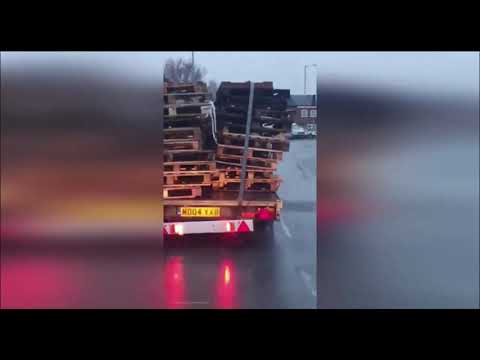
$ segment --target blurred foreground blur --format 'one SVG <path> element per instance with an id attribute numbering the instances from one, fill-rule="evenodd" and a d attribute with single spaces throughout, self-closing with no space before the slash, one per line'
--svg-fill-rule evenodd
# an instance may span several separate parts
<path id="1" fill-rule="evenodd" d="M 71 240 L 75 238 L 85 241 L 111 235 L 123 235 L 148 236 L 160 239 L 162 208 L 160 200 L 161 177 L 161 152 L 162 76 L 147 82 L 141 78 L 126 77 L 123 72 L 89 61 L 60 61 L 56 53 L 46 54 L 42 57 L 51 61 L 42 63 L 12 61 L 7 53 L 2 53 L 1 82 L 1 161 L 1 218 L 2 244 L 32 242 L 40 245 L 58 238 Z M 26 60 L 34 55 L 24 54 Z"/>
<path id="2" fill-rule="evenodd" d="M 477 308 L 479 304 L 479 133 L 478 84 L 476 94 L 457 96 L 396 92 L 392 89 L 318 78 L 317 198 L 317 268 L 317 300 L 320 308 Z M 478 79 L 478 60 L 476 66 L 472 63 L 471 76 Z"/>

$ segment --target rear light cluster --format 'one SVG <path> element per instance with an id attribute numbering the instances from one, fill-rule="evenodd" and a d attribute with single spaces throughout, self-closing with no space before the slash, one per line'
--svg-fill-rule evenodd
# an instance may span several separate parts
<path id="1" fill-rule="evenodd" d="M 237 232 L 241 233 L 242 232 L 250 232 L 250 230 L 247 224 L 243 221 L 242 221 L 239 226 L 237 230 Z"/>
<path id="2" fill-rule="evenodd" d="M 240 216 L 244 219 L 256 219 L 262 221 L 268 221 L 275 220 L 275 212 L 273 209 L 267 208 L 258 208 L 256 212 L 242 212 Z"/>
<path id="3" fill-rule="evenodd" d="M 183 235 L 184 233 L 183 225 L 181 224 L 173 224 L 171 225 L 170 226 L 170 234 Z"/>
<path id="4" fill-rule="evenodd" d="M 238 228 L 235 228 L 235 224 L 234 222 L 230 222 L 226 223 L 226 232 L 236 232 L 240 233 L 245 232 L 250 232 L 250 230 L 247 224 L 243 221 L 239 224 Z"/>
<path id="5" fill-rule="evenodd" d="M 236 222 L 233 222 L 229 221 L 225 223 L 225 232 L 230 233 L 238 232 L 236 233 L 250 232 L 252 231 L 248 225 L 245 221 L 241 221 L 236 227 Z M 173 235 L 180 235 L 180 236 L 184 235 L 184 226 L 181 224 L 171 224 L 168 228 L 169 230 L 167 231 L 164 226 L 163 230 L 163 234 L 164 236 Z"/>

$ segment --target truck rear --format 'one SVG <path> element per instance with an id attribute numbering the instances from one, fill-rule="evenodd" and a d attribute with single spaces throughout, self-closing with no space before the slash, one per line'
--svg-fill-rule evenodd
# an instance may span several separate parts
<path id="1" fill-rule="evenodd" d="M 276 192 L 282 180 L 275 173 L 283 152 L 288 151 L 289 143 L 286 135 L 292 126 L 285 109 L 289 90 L 274 90 L 271 82 L 259 83 L 222 83 L 218 90 L 215 103 L 208 101 L 206 89 L 202 84 L 165 85 L 164 140 L 164 218 L 163 233 L 165 237 L 205 233 L 246 233 L 255 231 L 279 219 L 282 203 Z"/>
<path id="2" fill-rule="evenodd" d="M 164 235 L 179 235 L 201 233 L 234 233 L 251 232 L 265 224 L 279 219 L 282 202 L 276 193 L 245 193 L 244 200 L 239 204 L 238 199 L 238 192 L 212 192 L 201 197 L 192 199 L 164 199 L 164 224 L 163 231 Z"/>

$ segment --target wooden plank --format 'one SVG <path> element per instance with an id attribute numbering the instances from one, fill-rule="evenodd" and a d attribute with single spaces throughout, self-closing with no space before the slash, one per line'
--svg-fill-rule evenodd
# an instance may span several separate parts
<path id="1" fill-rule="evenodd" d="M 277 138 L 254 135 L 249 137 L 249 147 L 253 149 L 267 150 L 285 152 L 289 151 L 289 140 L 284 136 Z M 240 146 L 244 143 L 245 135 L 226 132 L 224 130 L 221 136 L 221 142 L 226 145 Z"/>
<path id="2" fill-rule="evenodd" d="M 268 162 L 260 161 L 252 159 L 247 159 L 247 168 L 256 169 L 275 170 L 277 166 L 277 162 Z M 233 157 L 225 156 L 221 157 L 217 156 L 216 159 L 217 164 L 220 164 L 241 166 L 241 159 L 237 157 Z"/>
<path id="3" fill-rule="evenodd" d="M 204 114 L 207 115 L 210 111 L 210 104 L 206 103 L 191 103 L 186 104 L 166 104 L 164 107 L 164 116 L 177 116 L 179 115 L 192 116 Z"/>
<path id="4" fill-rule="evenodd" d="M 178 184 L 168 185 L 164 185 L 164 188 L 175 189 L 181 189 L 195 187 L 210 187 L 211 185 L 211 183 L 207 184 Z"/>
<path id="5" fill-rule="evenodd" d="M 212 172 L 195 172 L 197 173 L 189 172 L 184 172 L 177 174 L 164 174 L 164 184 L 167 186 L 173 185 L 180 186 L 188 185 L 189 186 L 196 185 L 203 186 L 207 185 L 211 185 L 211 178 Z"/>
<path id="6" fill-rule="evenodd" d="M 176 104 L 166 104 L 165 103 L 164 108 L 183 108 L 202 107 L 209 107 L 211 106 L 209 102 L 204 102 L 202 103 L 194 103 Z"/>
<path id="7" fill-rule="evenodd" d="M 173 151 L 164 151 L 164 163 L 177 162 L 181 162 L 204 161 L 212 161 L 214 157 L 214 152 L 207 150 L 199 150 L 195 151 L 189 150 L 175 150 Z"/>
<path id="8" fill-rule="evenodd" d="M 174 187 L 164 187 L 163 192 L 163 198 L 172 200 L 173 199 L 191 199 L 202 196 L 202 191 L 201 187 L 186 187 L 182 188 Z M 167 201 L 164 201 L 164 205 L 165 203 Z"/>
<path id="9" fill-rule="evenodd" d="M 171 151 L 178 151 L 197 150 L 201 150 L 201 145 L 200 141 L 194 140 L 165 140 L 164 143 L 164 150 Z"/>
<path id="10" fill-rule="evenodd" d="M 216 168 L 216 161 L 181 161 L 179 162 L 166 162 L 162 165 L 164 165 L 164 173 L 174 173 L 188 171 L 208 171 L 215 172 Z"/>
<path id="11" fill-rule="evenodd" d="M 164 121 L 169 122 L 175 122 L 176 120 L 181 121 L 183 121 L 188 120 L 186 119 L 178 119 L 181 118 L 188 118 L 189 121 L 190 120 L 203 120 L 209 117 L 209 114 L 205 113 L 197 114 L 186 113 L 182 113 L 174 115 L 166 114 L 164 112 Z"/>
<path id="12" fill-rule="evenodd" d="M 182 127 L 178 128 L 170 128 L 164 129 L 164 140 L 182 139 L 195 140 L 200 140 L 201 138 L 201 131 L 200 127 Z"/>
<path id="13" fill-rule="evenodd" d="M 187 127 L 183 128 L 174 128 L 164 129 L 164 149 L 169 151 L 182 150 L 201 150 L 202 144 L 201 131 L 199 127 Z"/>
<path id="14" fill-rule="evenodd" d="M 164 176 L 197 176 L 210 175 L 211 177 L 216 176 L 218 174 L 216 170 L 201 170 L 197 171 L 179 171 L 163 172 Z"/>
<path id="15" fill-rule="evenodd" d="M 172 105 L 189 104 L 193 104 L 208 103 L 209 100 L 211 100 L 208 93 L 177 93 L 173 94 L 164 94 L 164 104 Z"/>
<path id="16" fill-rule="evenodd" d="M 274 179 L 246 179 L 245 182 L 247 191 L 262 191 L 273 192 L 277 191 L 280 185 L 281 181 L 278 177 Z M 222 180 L 212 181 L 212 187 L 214 190 L 218 189 L 222 189 L 228 191 L 238 191 L 242 179 L 224 179 Z"/>
<path id="17" fill-rule="evenodd" d="M 270 149 L 248 148 L 247 154 L 247 158 L 250 159 L 266 161 L 278 161 L 282 159 L 283 155 L 282 151 Z M 217 144 L 217 155 L 222 157 L 227 156 L 238 157 L 242 158 L 243 154 L 243 148 L 240 146 L 229 145 L 221 144 Z"/>
<path id="18" fill-rule="evenodd" d="M 186 93 L 191 92 L 195 93 L 200 92 L 207 92 L 207 88 L 206 84 L 202 83 L 198 83 L 194 84 L 190 83 L 178 84 L 170 84 L 166 83 L 164 87 L 164 92 L 165 94 L 176 93 Z"/>
<path id="19" fill-rule="evenodd" d="M 252 180 L 257 178 L 262 179 L 270 179 L 275 177 L 273 170 L 257 169 L 247 169 L 247 178 Z M 240 167 L 228 167 L 226 168 L 218 168 L 215 173 L 218 174 L 219 179 L 228 178 L 240 178 Z"/>
<path id="20" fill-rule="evenodd" d="M 280 133 L 280 134 L 268 136 L 263 136 L 256 134 L 251 134 L 249 138 L 263 140 L 280 141 L 284 141 L 289 142 L 288 138 L 282 133 Z M 245 135 L 242 133 L 238 133 L 230 132 L 228 126 L 223 129 L 223 135 L 226 136 L 237 137 L 244 138 Z"/>
<path id="21" fill-rule="evenodd" d="M 190 96 L 203 95 L 207 95 L 205 96 L 211 95 L 207 92 L 187 92 L 183 93 L 171 93 L 163 95 L 165 96 L 174 96 L 181 97 L 186 96 L 186 97 Z"/>
<path id="22" fill-rule="evenodd" d="M 251 134 L 254 134 L 262 136 L 266 136 L 277 135 L 283 134 L 291 132 L 291 127 L 279 128 L 266 127 L 260 126 L 256 124 L 252 124 L 251 130 Z M 238 133 L 242 134 L 245 133 L 245 125 L 241 124 L 237 124 L 229 121 L 223 121 L 217 118 L 219 122 L 219 129 L 228 128 L 229 132 Z"/>

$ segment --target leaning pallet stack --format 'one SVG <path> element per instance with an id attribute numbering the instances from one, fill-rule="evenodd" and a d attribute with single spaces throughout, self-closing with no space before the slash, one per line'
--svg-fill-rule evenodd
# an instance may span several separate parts
<path id="1" fill-rule="evenodd" d="M 211 135 L 211 113 L 212 107 L 205 83 L 185 84 L 175 84 L 165 83 L 164 91 L 164 182 L 163 195 L 165 199 L 185 199 L 199 197 L 206 189 L 211 188 L 212 176 L 215 172 L 214 150 L 212 146 Z"/>
<path id="2" fill-rule="evenodd" d="M 247 168 L 245 184 L 246 191 L 276 192 L 282 180 L 275 173 L 278 162 L 282 160 L 283 152 L 289 151 L 289 141 L 286 134 L 291 132 L 291 124 L 287 112 L 287 102 L 290 95 L 289 90 L 274 90 L 272 82 L 264 82 L 254 84 L 254 96 L 252 117 L 247 155 Z M 216 108 L 217 129 L 219 136 L 216 154 L 217 171 L 212 185 L 214 190 L 230 190 L 237 191 L 240 187 L 241 162 L 243 158 L 250 88 L 249 83 L 240 83 L 222 82 L 218 90 L 215 104 Z"/>

